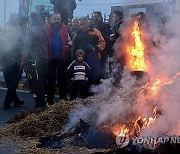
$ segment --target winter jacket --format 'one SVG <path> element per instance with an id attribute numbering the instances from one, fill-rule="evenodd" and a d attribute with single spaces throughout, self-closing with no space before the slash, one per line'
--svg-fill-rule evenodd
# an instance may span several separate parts
<path id="1" fill-rule="evenodd" d="M 66 47 L 68 44 L 68 29 L 66 25 L 62 24 L 61 24 L 60 28 L 59 33 L 62 43 L 62 49 L 63 49 L 61 58 L 63 59 L 66 58 L 67 54 L 68 51 Z M 49 43 L 48 56 L 51 61 L 53 59 L 52 48 L 52 38 L 53 38 L 52 34 L 52 30 L 51 25 L 47 24 L 48 25 L 45 25 L 46 30 L 47 29 L 49 37 Z"/>
<path id="2" fill-rule="evenodd" d="M 74 47 L 73 52 L 74 50 L 74 54 L 78 49 L 83 49 L 85 52 L 85 58 L 87 54 L 86 45 L 89 44 L 93 46 L 98 54 L 98 55 L 100 59 L 100 52 L 104 49 L 106 44 L 104 39 L 100 31 L 94 28 L 92 28 L 86 32 L 81 31 L 76 35 L 73 43 Z"/>
<path id="3" fill-rule="evenodd" d="M 73 76 L 74 80 L 85 80 L 85 77 L 89 76 L 88 75 L 88 73 L 90 70 L 91 69 L 87 63 L 83 61 L 81 62 L 76 61 L 78 60 L 74 60 L 69 66 L 67 69 L 69 74 L 68 73 L 70 79 L 71 78 L 72 78 Z"/>

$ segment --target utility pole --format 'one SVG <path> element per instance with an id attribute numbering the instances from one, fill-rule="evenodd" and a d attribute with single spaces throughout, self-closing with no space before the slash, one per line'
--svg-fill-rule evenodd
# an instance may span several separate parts
<path id="1" fill-rule="evenodd" d="M 6 0 L 4 0 L 4 27 L 6 24 Z"/>

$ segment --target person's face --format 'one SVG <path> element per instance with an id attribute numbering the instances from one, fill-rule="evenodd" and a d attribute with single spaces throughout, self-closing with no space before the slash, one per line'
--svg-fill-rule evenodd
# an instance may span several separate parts
<path id="1" fill-rule="evenodd" d="M 73 29 L 74 27 L 76 29 L 80 27 L 80 23 L 78 19 L 73 19 L 72 22 Z"/>
<path id="2" fill-rule="evenodd" d="M 117 23 L 118 22 L 120 18 L 115 14 L 114 13 L 112 18 L 114 23 Z"/>
<path id="3" fill-rule="evenodd" d="M 94 13 L 93 15 L 93 19 L 95 22 L 99 21 L 99 18 L 97 13 Z"/>
<path id="4" fill-rule="evenodd" d="M 80 53 L 80 54 L 77 55 L 77 58 L 78 62 L 82 62 L 84 58 L 84 55 Z"/>
<path id="5" fill-rule="evenodd" d="M 46 17 L 45 21 L 46 19 L 46 23 L 50 24 L 51 22 L 51 18 L 50 17 Z"/>
<path id="6" fill-rule="evenodd" d="M 89 29 L 89 22 L 85 20 L 81 20 L 83 21 L 80 21 L 80 29 L 84 32 L 88 31 Z"/>
<path id="7" fill-rule="evenodd" d="M 60 24 L 61 22 L 61 16 L 58 14 L 53 14 L 53 16 L 51 18 L 51 23 L 54 24 Z"/>

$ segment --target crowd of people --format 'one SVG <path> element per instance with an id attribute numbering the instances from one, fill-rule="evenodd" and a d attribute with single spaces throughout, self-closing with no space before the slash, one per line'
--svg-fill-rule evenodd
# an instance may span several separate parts
<path id="1" fill-rule="evenodd" d="M 60 100 L 72 100 L 76 99 L 79 91 L 82 99 L 94 94 L 89 90 L 91 85 L 98 85 L 101 79 L 107 78 L 107 74 L 105 66 L 108 55 L 110 58 L 113 54 L 113 45 L 118 37 L 120 36 L 120 29 L 123 22 L 123 13 L 119 11 L 114 11 L 112 19 L 115 26 L 112 27 L 104 21 L 101 12 L 97 11 L 92 13 L 93 14 L 91 23 L 87 17 L 76 18 L 72 19 L 72 25 L 68 26 L 62 23 L 60 13 L 53 13 L 50 18 L 48 15 L 46 22 L 44 24 L 41 17 L 38 13 L 33 12 L 29 16 L 28 26 L 26 28 L 26 22 L 22 22 L 22 19 L 17 19 L 9 22 L 8 26 L 4 32 L 2 32 L 2 37 L 0 38 L 1 48 L 1 55 L 0 59 L 6 85 L 8 90 L 5 98 L 3 108 L 8 109 L 12 109 L 12 102 L 15 108 L 21 106 L 25 103 L 19 99 L 16 93 L 16 91 L 20 77 L 22 74 L 22 70 L 25 70 L 28 80 L 35 95 L 35 108 L 44 108 L 46 104 L 51 105 L 55 104 L 54 99 L 56 87 L 58 87 L 59 97 Z M 66 94 L 71 94 L 69 99 Z M 45 97 L 47 93 L 47 98 Z"/>

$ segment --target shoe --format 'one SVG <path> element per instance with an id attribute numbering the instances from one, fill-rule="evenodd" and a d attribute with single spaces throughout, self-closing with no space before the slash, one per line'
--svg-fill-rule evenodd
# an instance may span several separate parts
<path id="1" fill-rule="evenodd" d="M 20 106 L 24 105 L 25 102 L 24 101 L 20 101 L 16 103 L 14 103 L 14 107 L 22 107 Z"/>
<path id="2" fill-rule="evenodd" d="M 11 105 L 4 105 L 3 108 L 5 110 L 11 109 Z"/>

